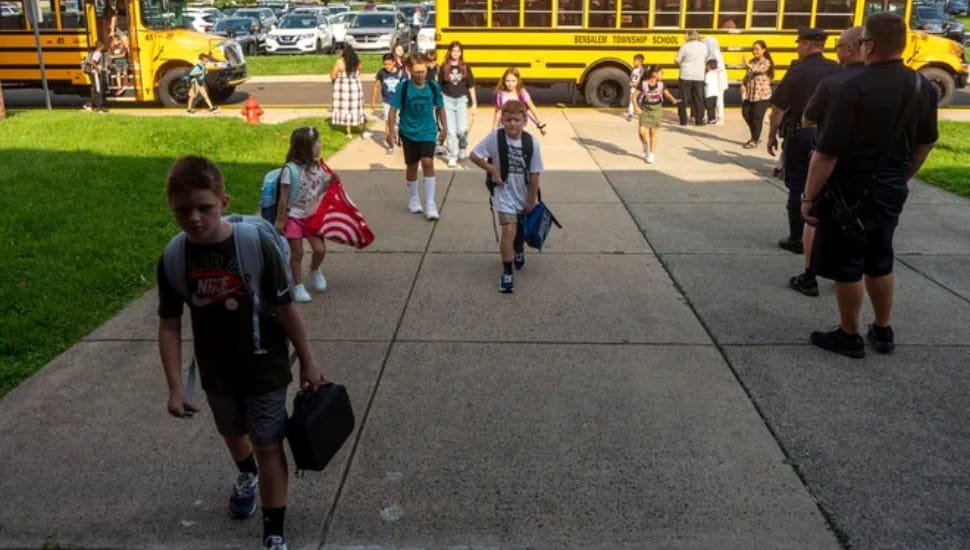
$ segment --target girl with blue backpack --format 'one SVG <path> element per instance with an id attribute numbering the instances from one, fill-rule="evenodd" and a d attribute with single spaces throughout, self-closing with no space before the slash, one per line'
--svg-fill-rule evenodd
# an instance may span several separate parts
<path id="1" fill-rule="evenodd" d="M 312 288 L 319 293 L 327 290 L 327 282 L 320 269 L 326 253 L 325 241 L 319 234 L 319 228 L 311 228 L 311 221 L 320 206 L 324 194 L 330 184 L 330 176 L 323 168 L 320 161 L 322 146 L 318 130 L 313 127 L 302 127 L 292 131 L 286 167 L 280 171 L 279 194 L 275 226 L 286 238 L 290 246 L 290 265 L 294 281 L 293 298 L 295 302 L 308 302 L 312 300 L 302 281 L 302 260 L 304 256 L 303 239 L 308 240 L 312 250 L 309 274 Z M 297 181 L 292 181 L 295 174 Z"/>

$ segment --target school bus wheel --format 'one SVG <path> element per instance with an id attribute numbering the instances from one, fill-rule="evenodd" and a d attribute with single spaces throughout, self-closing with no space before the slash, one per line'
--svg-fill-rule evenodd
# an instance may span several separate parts
<path id="1" fill-rule="evenodd" d="M 587 79 L 584 88 L 585 99 L 587 104 L 594 107 L 619 107 L 625 105 L 629 83 L 629 76 L 620 69 L 615 67 L 604 67 L 595 70 Z"/>
<path id="2" fill-rule="evenodd" d="M 183 66 L 168 68 L 158 81 L 158 91 L 157 96 L 162 105 L 169 107 L 185 106 L 188 100 L 189 82 L 187 78 L 182 78 L 188 75 L 190 68 Z"/>
<path id="3" fill-rule="evenodd" d="M 953 100 L 956 88 L 954 78 L 949 72 L 942 68 L 930 66 L 920 69 L 919 73 L 936 86 L 938 93 L 938 106 L 943 107 L 948 106 Z"/>

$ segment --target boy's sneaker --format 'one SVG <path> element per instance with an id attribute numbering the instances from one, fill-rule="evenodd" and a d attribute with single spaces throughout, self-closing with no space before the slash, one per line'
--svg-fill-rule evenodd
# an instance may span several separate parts
<path id="1" fill-rule="evenodd" d="M 82 106 L 83 110 L 91 112 L 93 109 L 92 105 L 88 104 L 86 104 Z"/>
<path id="2" fill-rule="evenodd" d="M 267 536 L 264 542 L 264 548 L 271 550 L 289 550 L 282 536 L 275 535 Z"/>
<path id="3" fill-rule="evenodd" d="M 865 357 L 865 347 L 861 336 L 857 334 L 853 335 L 846 333 L 839 327 L 829 332 L 814 331 L 811 335 L 811 340 L 812 344 L 823 349 L 830 351 L 849 357 L 858 359 Z"/>
<path id="4" fill-rule="evenodd" d="M 258 479 L 257 475 L 249 472 L 245 473 L 239 472 L 234 482 L 232 493 L 229 499 L 229 513 L 232 518 L 237 519 L 245 519 L 250 517 L 255 513 L 257 504 L 256 500 L 258 493 Z"/>
<path id="5" fill-rule="evenodd" d="M 294 287 L 293 292 L 293 300 L 298 303 L 306 303 L 312 301 L 312 296 L 308 292 L 303 284 L 299 284 Z"/>
<path id="6" fill-rule="evenodd" d="M 387 146 L 386 149 L 386 154 L 389 155 L 393 155 L 394 153 L 394 147 L 392 146 Z"/>
<path id="7" fill-rule="evenodd" d="M 432 201 L 427 203 L 425 208 L 427 220 L 431 221 L 438 220 L 440 217 L 436 204 Z"/>
<path id="8" fill-rule="evenodd" d="M 819 295 L 819 291 L 817 279 L 813 274 L 803 273 L 789 279 L 789 287 L 800 292 L 805 295 L 814 297 Z"/>
<path id="9" fill-rule="evenodd" d="M 885 354 L 892 353 L 895 347 L 894 340 L 894 333 L 891 326 L 881 327 L 873 323 L 869 325 L 867 335 L 868 341 L 873 345 L 877 352 Z"/>
<path id="10" fill-rule="evenodd" d="M 503 293 L 514 293 L 514 276 L 510 274 L 503 273 L 500 278 L 499 290 Z"/>
<path id="11" fill-rule="evenodd" d="M 327 290 L 327 282 L 322 272 L 318 269 L 310 273 L 311 285 L 313 289 L 318 292 L 323 292 Z"/>
<path id="12" fill-rule="evenodd" d="M 464 160 L 469 158 L 469 154 L 467 150 L 468 149 L 461 148 L 463 149 L 459 149 L 458 159 L 460 160 Z"/>
<path id="13" fill-rule="evenodd" d="M 363 131 L 361 135 L 361 139 L 364 140 L 370 139 L 373 135 L 374 134 L 370 131 L 365 131 L 367 130 Z"/>
<path id="14" fill-rule="evenodd" d="M 420 198 L 417 196 L 412 196 L 409 201 L 409 206 L 408 208 L 410 212 L 416 214 L 423 213 L 424 210 L 421 204 Z"/>
<path id="15" fill-rule="evenodd" d="M 211 114 L 216 114 L 220 113 L 220 109 L 217 107 L 215 107 L 209 110 Z"/>
<path id="16" fill-rule="evenodd" d="M 447 162 L 447 166 L 450 168 L 453 168 L 457 166 L 457 159 L 453 158 L 449 158 Z"/>
<path id="17" fill-rule="evenodd" d="M 195 114 L 196 111 L 193 109 L 189 109 L 185 112 L 187 112 L 187 114 Z"/>
<path id="18" fill-rule="evenodd" d="M 654 153 L 647 153 L 646 158 L 646 162 L 650 164 L 656 163 L 655 162 L 655 158 Z"/>
<path id="19" fill-rule="evenodd" d="M 526 262 L 524 252 L 515 252 L 514 257 L 513 264 L 516 270 L 522 270 Z"/>

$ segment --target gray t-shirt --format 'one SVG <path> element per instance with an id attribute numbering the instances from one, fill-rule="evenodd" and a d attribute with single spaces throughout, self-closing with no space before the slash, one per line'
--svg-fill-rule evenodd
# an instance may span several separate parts
<path id="1" fill-rule="evenodd" d="M 507 155 L 509 164 L 507 177 L 503 185 L 495 187 L 493 198 L 496 211 L 508 214 L 516 214 L 522 212 L 528 198 L 526 170 L 521 137 L 517 139 L 512 139 L 507 136 L 508 151 Z M 500 167 L 497 130 L 491 132 L 478 144 L 473 148 L 473 153 L 480 158 L 491 158 L 493 163 L 496 167 Z M 530 167 L 528 173 L 541 173 L 544 169 L 538 140 L 532 137 L 533 151 Z"/>

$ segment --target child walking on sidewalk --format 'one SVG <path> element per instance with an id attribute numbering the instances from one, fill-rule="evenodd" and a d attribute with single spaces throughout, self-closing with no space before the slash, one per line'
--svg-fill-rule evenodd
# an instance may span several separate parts
<path id="1" fill-rule="evenodd" d="M 706 62 L 705 83 L 704 87 L 705 91 L 705 98 L 706 118 L 707 124 L 712 125 L 716 124 L 719 120 L 717 112 L 718 99 L 721 93 L 719 80 L 720 80 L 717 60 L 709 58 Z"/>
<path id="2" fill-rule="evenodd" d="M 635 110 L 639 117 L 638 135 L 643 147 L 645 161 L 651 164 L 655 162 L 655 157 L 657 138 L 657 132 L 663 120 L 663 99 L 666 98 L 675 105 L 682 100 L 677 99 L 666 89 L 662 80 L 662 71 L 659 65 L 653 65 L 647 69 L 645 77 L 635 95 Z"/>
<path id="3" fill-rule="evenodd" d="M 470 160 L 485 171 L 493 183 L 492 196 L 501 228 L 500 251 L 503 271 L 500 277 L 499 290 L 504 293 L 514 293 L 513 264 L 516 270 L 525 266 L 524 245 L 521 223 L 523 213 L 531 212 L 538 201 L 539 179 L 543 166 L 538 140 L 523 130 L 527 119 L 527 109 L 523 103 L 513 99 L 504 102 L 501 109 L 501 128 L 491 132 L 471 151 Z"/>
<path id="4" fill-rule="evenodd" d="M 645 66 L 643 66 L 644 56 L 641 54 L 636 54 L 633 59 L 633 67 L 630 76 L 630 98 L 628 106 L 627 117 L 628 121 L 633 119 L 635 110 L 634 105 L 637 92 L 644 75 Z"/>
<path id="5" fill-rule="evenodd" d="M 316 292 L 324 292 L 327 288 L 327 282 L 320 269 L 326 253 L 326 243 L 317 231 L 310 228 L 310 220 L 316 212 L 330 181 L 330 176 L 323 169 L 319 161 L 322 149 L 319 132 L 313 127 L 302 127 L 293 131 L 286 162 L 298 165 L 299 182 L 291 182 L 291 171 L 285 167 L 280 173 L 280 193 L 275 226 L 287 239 L 290 246 L 290 266 L 294 281 L 293 298 L 295 302 L 310 302 L 312 298 L 302 282 L 302 263 L 304 256 L 303 239 L 308 240 L 312 250 L 310 272 L 311 285 Z M 297 194 L 290 193 L 293 188 L 297 189 Z"/>
<path id="6" fill-rule="evenodd" d="M 222 217 L 229 203 L 220 169 L 204 157 L 182 157 L 171 168 L 165 183 L 168 202 L 182 233 L 173 239 L 158 265 L 159 308 L 159 348 L 168 390 L 167 411 L 180 419 L 199 411 L 181 378 L 182 358 L 181 317 L 186 303 L 191 314 L 194 350 L 202 385 L 217 428 L 238 470 L 228 501 L 229 516 L 242 520 L 255 515 L 258 494 L 263 514 L 263 548 L 286 550 L 284 531 L 288 478 L 283 440 L 287 413 L 285 403 L 291 377 L 287 339 L 292 342 L 300 362 L 300 382 L 316 387 L 325 382 L 321 370 L 313 359 L 299 311 L 291 300 L 286 267 L 276 244 L 252 225 L 233 223 Z M 251 250 L 255 247 L 262 252 L 262 271 L 250 274 L 260 283 L 247 286 L 237 250 Z M 255 307 L 274 314 L 253 316 Z"/>

